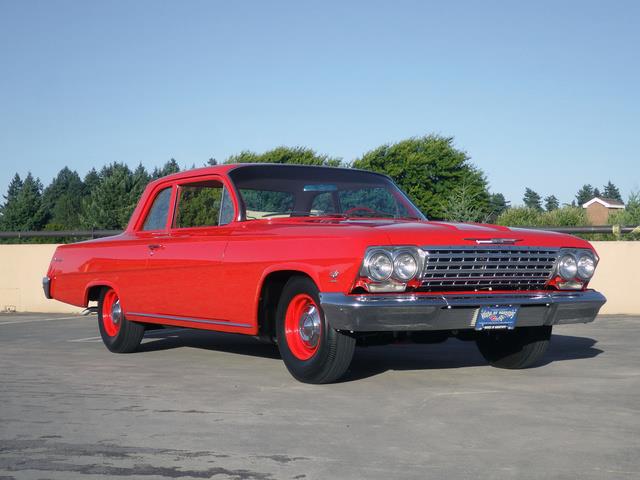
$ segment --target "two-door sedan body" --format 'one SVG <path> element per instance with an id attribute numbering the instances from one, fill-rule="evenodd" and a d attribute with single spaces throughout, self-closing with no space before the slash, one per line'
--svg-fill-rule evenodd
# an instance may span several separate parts
<path id="1" fill-rule="evenodd" d="M 99 328 L 106 347 L 119 353 L 135 351 L 146 329 L 167 325 L 245 334 L 276 341 L 288 370 L 299 380 L 315 384 L 337 381 L 347 371 L 356 345 L 382 344 L 401 339 L 430 344 L 452 336 L 475 341 L 489 363 L 503 368 L 524 368 L 537 363 L 547 347 L 554 324 L 593 321 L 605 300 L 601 294 L 587 288 L 599 260 L 589 242 L 568 235 L 487 225 L 429 221 L 387 176 L 355 169 L 265 164 L 234 164 L 191 170 L 156 180 L 147 186 L 123 234 L 58 247 L 43 282 L 46 296 L 81 307 L 97 301 Z"/>

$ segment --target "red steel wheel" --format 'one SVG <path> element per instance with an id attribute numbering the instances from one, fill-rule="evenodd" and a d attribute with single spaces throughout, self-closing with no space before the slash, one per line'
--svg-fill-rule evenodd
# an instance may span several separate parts
<path id="1" fill-rule="evenodd" d="M 286 367 L 293 376 L 300 381 L 313 384 L 331 383 L 339 379 L 347 371 L 354 353 L 355 341 L 354 336 L 332 329 L 321 308 L 318 288 L 311 278 L 297 274 L 288 280 L 281 292 L 276 313 L 276 334 L 279 351 Z"/>
<path id="2" fill-rule="evenodd" d="M 287 308 L 285 319 L 285 337 L 289 348 L 292 354 L 300 360 L 307 360 L 312 357 L 317 351 L 320 344 L 322 328 L 322 322 L 318 307 L 312 297 L 305 293 L 301 293 L 292 298 Z"/>
<path id="3" fill-rule="evenodd" d="M 122 321 L 122 311 L 119 298 L 114 290 L 110 289 L 105 294 L 103 298 L 101 316 L 102 323 L 105 333 L 110 337 L 115 337 L 119 333 Z"/>
<path id="4" fill-rule="evenodd" d="M 120 301 L 120 297 L 113 288 L 106 287 L 102 289 L 98 303 L 98 324 L 101 336 L 105 345 L 111 352 L 118 353 L 130 353 L 136 350 L 140 343 L 143 337 L 145 329 L 144 325 L 140 323 L 129 321 L 126 317 Z"/>

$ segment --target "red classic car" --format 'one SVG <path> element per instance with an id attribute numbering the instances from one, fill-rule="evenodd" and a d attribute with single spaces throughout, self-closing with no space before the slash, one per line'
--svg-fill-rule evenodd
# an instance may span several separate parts
<path id="1" fill-rule="evenodd" d="M 553 325 L 593 321 L 606 298 L 587 287 L 599 260 L 589 242 L 567 235 L 489 225 L 428 221 L 388 176 L 354 169 L 264 164 L 244 164 L 195 169 L 150 182 L 122 235 L 57 247 L 43 283 L 46 297 L 82 307 L 96 301 L 100 333 L 109 351 L 123 353 L 137 349 L 146 329 L 167 325 L 245 334 L 277 342 L 284 363 L 295 379 L 312 384 L 337 381 L 348 368 L 356 346 L 409 340 L 420 343 L 440 342 L 451 336 L 475 341 L 489 364 L 505 368 L 523 368 L 536 364 L 548 345 Z"/>

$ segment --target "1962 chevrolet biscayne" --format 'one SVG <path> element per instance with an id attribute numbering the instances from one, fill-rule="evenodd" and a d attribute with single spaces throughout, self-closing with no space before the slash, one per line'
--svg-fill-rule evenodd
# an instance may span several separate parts
<path id="1" fill-rule="evenodd" d="M 96 300 L 100 333 L 109 351 L 122 353 L 135 351 L 146 329 L 166 325 L 239 333 L 276 341 L 286 367 L 296 379 L 310 384 L 337 381 L 349 368 L 356 344 L 381 344 L 403 339 L 421 343 L 440 342 L 451 336 L 474 341 L 489 364 L 505 368 L 525 368 L 537 363 L 549 343 L 553 325 L 593 321 L 606 298 L 587 287 L 599 259 L 588 242 L 568 235 L 495 226 L 428 221 L 387 176 L 361 170 L 287 165 L 247 164 L 202 168 L 172 175 L 149 184 L 122 235 L 58 247 L 43 282 L 46 296 L 81 307 Z"/>

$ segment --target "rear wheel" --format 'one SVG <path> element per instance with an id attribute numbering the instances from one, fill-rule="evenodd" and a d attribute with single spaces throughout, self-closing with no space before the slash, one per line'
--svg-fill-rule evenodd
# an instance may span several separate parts
<path id="1" fill-rule="evenodd" d="M 144 334 L 145 329 L 144 325 L 127 320 L 124 315 L 120 300 L 115 290 L 106 287 L 101 293 L 98 305 L 98 319 L 100 334 L 105 345 L 111 352 L 118 353 L 130 353 L 136 350 L 140 343 Z"/>
<path id="2" fill-rule="evenodd" d="M 355 346 L 355 339 L 331 328 L 326 321 L 319 305 L 318 289 L 312 281 L 305 277 L 293 277 L 285 285 L 278 305 L 276 330 L 279 350 L 286 367 L 295 378 L 302 382 L 316 384 L 330 383 L 339 379 L 346 371 L 351 363 Z"/>
<path id="3" fill-rule="evenodd" d="M 510 331 L 497 331 L 481 332 L 476 341 L 478 348 L 485 359 L 492 365 L 499 368 L 512 369 L 528 368 L 537 364 L 548 348 L 552 330 L 552 326 L 541 326 L 537 327 L 523 327 Z"/>

